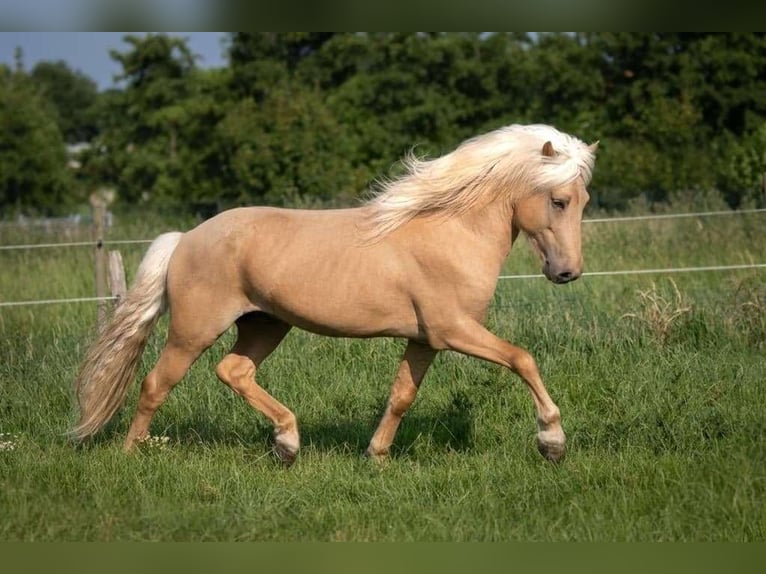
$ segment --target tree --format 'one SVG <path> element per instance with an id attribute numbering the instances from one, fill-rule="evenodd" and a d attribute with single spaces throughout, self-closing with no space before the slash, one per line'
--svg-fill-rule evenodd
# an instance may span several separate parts
<path id="1" fill-rule="evenodd" d="M 286 79 L 295 77 L 297 71 L 306 60 L 312 59 L 325 43 L 333 38 L 333 33 L 316 32 L 258 33 L 233 33 L 229 47 L 229 59 L 232 70 L 232 88 L 238 96 L 254 97 L 257 101 L 267 96 L 274 87 L 283 83 Z M 309 82 L 321 80 L 316 75 L 304 72 L 304 79 Z"/>
<path id="2" fill-rule="evenodd" d="M 59 127 L 67 143 L 88 142 L 97 134 L 96 120 L 93 108 L 98 97 L 98 91 L 95 82 L 87 76 L 79 72 L 72 71 L 64 61 L 50 62 L 42 61 L 37 63 L 31 72 L 31 80 L 43 96 L 52 103 L 55 109 Z"/>
<path id="3" fill-rule="evenodd" d="M 372 34 L 366 39 L 369 44 L 368 51 L 357 71 L 329 94 L 328 105 L 341 123 L 348 127 L 355 140 L 355 151 L 354 163 L 367 169 L 371 176 L 385 170 L 397 159 L 416 145 L 420 153 L 435 155 L 454 145 L 465 133 L 466 126 L 460 120 L 470 115 L 466 102 L 467 98 L 455 88 L 459 74 L 467 69 L 462 64 L 464 54 L 461 47 L 449 37 L 414 34 Z"/>
<path id="4" fill-rule="evenodd" d="M 50 214 L 60 212 L 74 203 L 72 179 L 66 168 L 66 155 L 63 138 L 57 124 L 55 111 L 47 101 L 43 99 L 23 72 L 12 72 L 0 69 L 0 204 L 4 214 L 15 212 Z"/>
<path id="5" fill-rule="evenodd" d="M 235 33 L 230 38 L 228 68 L 200 71 L 185 39 L 161 34 L 125 36 L 126 50 L 111 52 L 121 67 L 121 88 L 94 95 L 89 81 L 60 63 L 39 64 L 31 74 L 39 96 L 52 100 L 67 141 L 97 134 L 77 177 L 92 184 L 113 183 L 126 204 L 180 205 L 257 203 L 316 205 L 347 203 L 412 147 L 418 155 L 436 156 L 469 137 L 509 123 L 550 123 L 589 142 L 600 139 L 599 159 L 591 188 L 599 206 L 620 208 L 640 194 L 652 201 L 665 201 L 673 192 L 719 187 L 732 205 L 758 200 L 763 171 L 764 126 L 766 122 L 766 34 L 636 33 L 305 33 Z M 4 76 L 25 76 L 20 52 L 16 72 L 6 68 Z M 91 108 L 95 124 L 76 113 Z"/>
<path id="6" fill-rule="evenodd" d="M 349 158 L 352 154 L 351 140 L 318 95 L 297 85 L 290 85 L 287 92 L 276 90 L 260 103 L 251 98 L 245 98 L 233 106 L 218 127 L 217 134 L 224 153 L 222 164 L 226 166 L 227 178 L 222 186 L 224 201 L 229 204 L 258 203 L 313 206 L 331 203 L 341 197 L 354 198 L 366 182 L 366 174 L 354 169 Z"/>
<path id="7" fill-rule="evenodd" d="M 737 138 L 733 137 L 721 138 L 718 148 L 718 168 L 716 172 L 718 176 L 717 184 L 729 204 L 733 206 L 766 207 L 766 121 L 757 128 L 743 138 Z"/>
<path id="8" fill-rule="evenodd" d="M 194 64 L 195 58 L 184 39 L 160 34 L 150 34 L 143 37 L 128 35 L 124 39 L 130 47 L 125 53 L 113 50 L 110 55 L 122 65 L 123 70 L 117 79 L 126 82 L 124 90 L 111 93 L 101 111 L 102 118 L 106 118 L 104 133 L 97 146 L 97 150 L 107 150 L 106 154 L 94 156 L 88 169 L 104 181 L 116 184 L 120 197 L 130 203 L 149 201 L 159 204 L 176 204 L 190 198 L 197 186 L 192 175 L 198 159 L 188 152 L 202 141 L 210 140 L 197 128 L 195 140 L 184 137 L 199 114 L 206 115 L 209 107 L 215 107 L 206 93 L 211 84 L 199 78 Z M 207 127 L 208 134 L 212 131 L 216 118 Z"/>
<path id="9" fill-rule="evenodd" d="M 554 123 L 561 129 L 572 133 L 586 140 L 594 140 L 608 118 L 603 112 L 606 99 L 604 79 L 600 67 L 602 53 L 588 39 L 587 35 L 554 33 L 540 35 L 529 58 L 528 84 L 534 87 L 534 93 L 528 94 L 528 115 L 533 122 Z"/>
<path id="10" fill-rule="evenodd" d="M 711 187 L 722 180 L 722 170 L 731 174 L 733 164 L 725 159 L 738 153 L 740 137 L 753 137 L 763 124 L 766 110 L 766 37 L 762 34 L 638 33 L 600 33 L 588 35 L 590 43 L 601 52 L 601 69 L 607 96 L 604 101 L 604 143 L 593 186 L 610 187 L 617 195 L 630 196 L 642 193 L 652 200 L 664 200 L 671 191 Z M 741 193 L 729 188 L 726 193 L 730 204 L 737 205 Z M 752 161 L 742 159 L 738 164 L 751 165 Z"/>
<path id="11" fill-rule="evenodd" d="M 217 129 L 225 154 L 223 163 L 228 178 L 223 188 L 228 203 L 263 202 L 273 204 L 314 205 L 337 201 L 338 197 L 353 198 L 367 185 L 368 172 L 354 162 L 357 154 L 346 126 L 342 125 L 331 103 L 333 84 L 356 72 L 355 56 L 344 57 L 346 47 L 352 50 L 360 47 L 353 34 L 299 33 L 282 34 L 262 33 L 238 33 L 233 35 L 230 48 L 232 91 L 237 100 Z M 328 58 L 326 50 L 330 51 L 336 58 Z"/>
<path id="12" fill-rule="evenodd" d="M 714 133 L 724 129 L 739 137 L 758 131 L 766 118 L 766 33 L 727 33 L 723 34 L 688 34 L 682 35 L 686 41 L 688 55 L 689 81 L 694 87 L 693 95 L 695 103 L 700 110 L 704 124 Z"/>

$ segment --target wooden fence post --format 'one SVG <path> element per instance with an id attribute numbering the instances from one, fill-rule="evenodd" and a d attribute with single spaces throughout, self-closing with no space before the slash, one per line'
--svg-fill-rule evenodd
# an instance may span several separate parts
<path id="1" fill-rule="evenodd" d="M 95 285 L 97 297 L 107 297 L 107 256 L 104 244 L 104 227 L 107 203 L 100 193 L 95 192 L 90 195 L 90 203 L 92 208 L 93 224 L 93 238 L 96 243 L 95 250 Z M 107 304 L 106 300 L 100 300 L 97 304 L 97 320 L 98 330 L 101 331 L 105 328 L 107 319 Z"/>

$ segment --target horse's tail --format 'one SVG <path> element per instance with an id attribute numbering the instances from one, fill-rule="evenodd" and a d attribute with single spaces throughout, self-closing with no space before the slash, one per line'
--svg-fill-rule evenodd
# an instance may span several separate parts
<path id="1" fill-rule="evenodd" d="M 79 419 L 77 425 L 69 432 L 75 439 L 82 440 L 98 432 L 114 415 L 122 405 L 129 387 L 133 380 L 141 357 L 151 334 L 159 318 L 166 311 L 166 278 L 171 257 L 183 233 L 173 232 L 161 235 L 154 240 L 140 264 L 133 286 L 115 310 L 112 320 L 87 351 L 75 383 L 75 390 L 79 406 Z"/>

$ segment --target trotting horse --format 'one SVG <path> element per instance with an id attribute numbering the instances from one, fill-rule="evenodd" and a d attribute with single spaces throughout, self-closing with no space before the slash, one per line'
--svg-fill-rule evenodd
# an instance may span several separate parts
<path id="1" fill-rule="evenodd" d="M 580 225 L 597 148 L 545 125 L 511 125 L 465 141 L 450 154 L 428 161 L 407 156 L 403 176 L 380 183 L 377 195 L 358 208 L 334 210 L 298 210 L 257 207 L 229 209 L 188 231 L 162 234 L 153 242 L 138 269 L 134 285 L 115 311 L 113 320 L 87 352 L 75 384 L 81 414 L 72 434 L 80 440 L 96 433 L 121 407 L 148 339 L 162 312 L 171 312 L 167 342 L 155 366 L 143 380 L 137 410 L 125 440 L 126 451 L 147 435 L 153 415 L 195 360 L 235 322 L 239 333 L 235 345 L 214 369 L 218 378 L 269 419 L 275 427 L 274 451 L 285 464 L 293 463 L 300 447 L 296 415 L 256 383 L 257 370 L 293 326 L 323 335 L 351 337 L 400 337 L 408 340 L 384 413 L 366 452 L 373 457 L 386 457 L 403 415 L 413 402 L 424 375 L 439 350 L 451 350 L 503 365 L 519 375 L 529 388 L 536 408 L 539 451 L 553 462 L 565 455 L 565 440 L 559 409 L 547 392 L 531 354 L 493 335 L 483 325 L 502 265 L 520 231 L 526 234 L 543 261 L 542 273 L 555 284 L 576 280 L 582 272 Z"/>

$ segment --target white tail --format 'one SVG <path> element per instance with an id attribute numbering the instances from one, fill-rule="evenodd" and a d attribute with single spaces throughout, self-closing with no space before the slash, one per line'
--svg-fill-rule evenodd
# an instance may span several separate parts
<path id="1" fill-rule="evenodd" d="M 80 413 L 79 421 L 71 433 L 76 438 L 81 440 L 98 432 L 114 415 L 123 403 L 150 335 L 158 319 L 166 311 L 166 286 L 167 272 L 171 257 L 183 234 L 178 231 L 161 235 L 151 244 L 140 265 L 133 285 L 115 311 L 112 321 L 88 350 L 76 380 L 76 391 Z"/>

